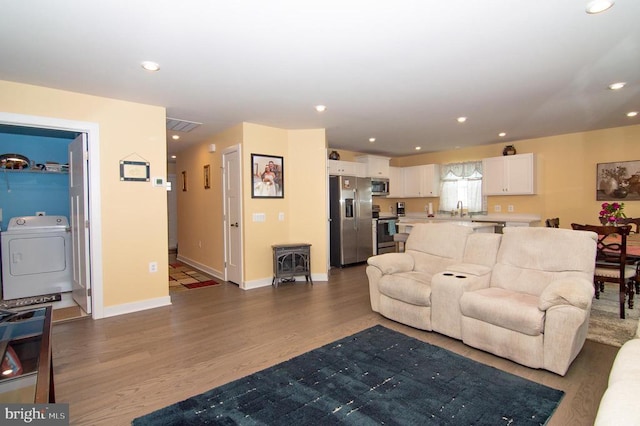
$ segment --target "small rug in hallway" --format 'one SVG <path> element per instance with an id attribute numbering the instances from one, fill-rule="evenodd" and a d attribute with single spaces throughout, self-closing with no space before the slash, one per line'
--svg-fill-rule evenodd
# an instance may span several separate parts
<path id="1" fill-rule="evenodd" d="M 15 299 L 8 300 L 4 301 L 0 301 L 0 308 L 7 309 L 16 308 L 20 308 L 26 306 L 54 302 L 61 300 L 61 296 L 60 292 L 55 294 L 41 295 L 37 296 Z"/>
<path id="2" fill-rule="evenodd" d="M 209 286 L 220 284 L 201 272 L 196 270 L 192 267 L 179 262 L 169 263 L 169 285 L 172 292 Z"/>
<path id="3" fill-rule="evenodd" d="M 246 377 L 133 420 L 133 425 L 265 424 L 272 425 L 368 424 L 439 425 L 543 425 L 550 418 L 563 396 L 562 392 L 485 365 L 381 326 L 375 326 Z"/>
<path id="4" fill-rule="evenodd" d="M 627 341 L 631 339 L 635 336 L 640 317 L 640 295 L 635 295 L 634 300 L 636 306 L 630 310 L 626 304 L 625 319 L 620 319 L 619 314 L 619 295 L 616 286 L 611 285 L 607 285 L 604 292 L 600 294 L 600 299 L 593 299 L 587 339 L 601 343 L 619 347 Z"/>

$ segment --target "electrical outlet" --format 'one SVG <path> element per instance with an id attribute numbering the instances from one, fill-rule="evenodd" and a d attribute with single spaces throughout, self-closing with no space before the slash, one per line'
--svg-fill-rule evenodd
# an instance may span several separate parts
<path id="1" fill-rule="evenodd" d="M 278 220 L 280 221 L 284 221 L 285 217 L 285 216 L 284 212 L 279 212 L 278 216 Z"/>
<path id="2" fill-rule="evenodd" d="M 149 271 L 150 273 L 154 273 L 158 272 L 158 263 L 156 262 L 150 262 L 149 265 Z"/>
<path id="3" fill-rule="evenodd" d="M 501 212 L 501 205 L 495 205 L 494 208 L 494 212 Z"/>
<path id="4" fill-rule="evenodd" d="M 514 206 L 512 205 L 508 205 L 508 212 L 514 212 Z"/>

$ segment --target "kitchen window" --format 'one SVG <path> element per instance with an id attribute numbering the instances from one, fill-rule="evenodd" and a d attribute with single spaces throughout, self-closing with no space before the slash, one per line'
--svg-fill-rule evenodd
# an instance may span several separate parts
<path id="1" fill-rule="evenodd" d="M 467 209 L 470 214 L 486 213 L 486 198 L 482 193 L 482 161 L 475 162 L 453 163 L 441 165 L 441 191 L 439 209 L 441 213 L 447 213 L 456 210 L 459 202 L 461 201 L 464 209 Z"/>

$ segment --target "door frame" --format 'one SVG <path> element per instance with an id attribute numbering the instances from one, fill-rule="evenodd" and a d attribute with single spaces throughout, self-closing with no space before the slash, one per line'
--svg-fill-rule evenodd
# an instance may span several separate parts
<path id="1" fill-rule="evenodd" d="M 92 319 L 99 319 L 104 317 L 103 292 L 102 232 L 101 219 L 100 167 L 99 132 L 99 123 L 70 120 L 38 116 L 0 112 L 0 124 L 60 130 L 87 134 L 89 158 L 89 185 L 87 189 L 89 193 L 89 240 L 90 262 L 90 277 L 92 292 Z"/>

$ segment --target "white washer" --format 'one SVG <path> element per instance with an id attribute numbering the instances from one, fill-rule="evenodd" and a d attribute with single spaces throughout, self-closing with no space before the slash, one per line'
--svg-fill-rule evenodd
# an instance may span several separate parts
<path id="1" fill-rule="evenodd" d="M 71 291 L 72 287 L 71 244 L 69 223 L 65 216 L 25 216 L 11 218 L 6 231 L 1 233 L 2 257 L 2 277 L 3 299 L 11 299 Z"/>

